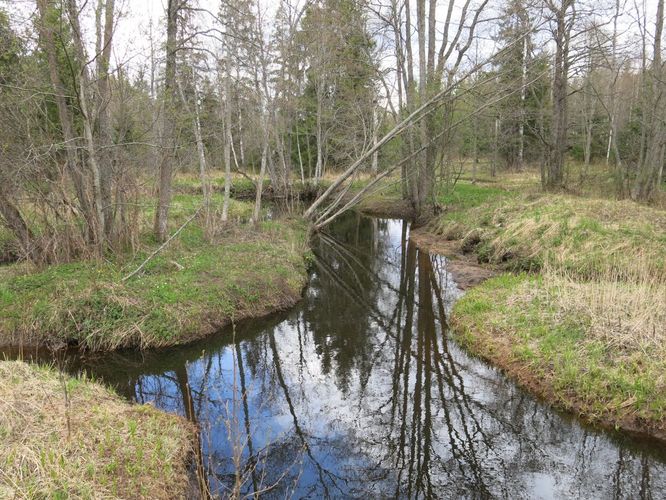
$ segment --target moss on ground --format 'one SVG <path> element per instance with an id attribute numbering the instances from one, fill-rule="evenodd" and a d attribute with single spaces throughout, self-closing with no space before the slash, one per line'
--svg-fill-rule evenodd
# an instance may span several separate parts
<path id="1" fill-rule="evenodd" d="M 131 404 L 97 383 L 81 378 L 70 378 L 48 368 L 17 362 L 1 361 L 0 366 L 0 498 L 142 498 L 161 499 L 185 497 L 188 486 L 188 466 L 195 432 L 183 418 L 161 412 L 148 405 Z"/>
<path id="2" fill-rule="evenodd" d="M 666 331 L 655 332 L 652 338 L 639 336 L 636 332 L 620 332 L 607 325 L 605 329 L 593 328 L 600 319 L 590 310 L 572 306 L 575 300 L 585 302 L 585 293 L 563 299 L 560 295 L 568 292 L 559 288 L 554 280 L 538 276 L 506 274 L 489 280 L 470 291 L 455 304 L 451 318 L 454 335 L 466 348 L 502 367 L 524 384 L 562 407 L 582 415 L 591 420 L 626 429 L 651 433 L 666 440 Z M 618 320 L 631 321 L 632 311 L 626 311 L 623 318 L 613 310 L 600 321 L 608 320 L 616 325 Z M 578 286 L 591 288 L 593 295 L 597 285 L 592 281 Z M 666 306 L 666 299 L 662 297 L 660 307 Z"/>
<path id="3" fill-rule="evenodd" d="M 149 242 L 132 258 L 98 262 L 78 262 L 51 266 L 36 272 L 17 266 L 4 270 L 0 288 L 0 345 L 77 344 L 90 350 L 109 350 L 124 347 L 155 347 L 181 344 L 214 332 L 229 321 L 261 315 L 293 305 L 299 298 L 306 281 L 307 226 L 298 219 L 281 219 L 252 226 L 236 222 L 225 232 L 209 240 L 197 223 L 191 224 L 162 252 L 149 262 L 141 274 L 124 282 L 122 278 L 136 268 L 157 245 Z M 175 225 L 192 211 L 190 196 L 175 197 L 172 221 Z M 234 201 L 231 212 L 234 219 L 242 220 L 245 212 L 251 213 L 251 205 Z"/>

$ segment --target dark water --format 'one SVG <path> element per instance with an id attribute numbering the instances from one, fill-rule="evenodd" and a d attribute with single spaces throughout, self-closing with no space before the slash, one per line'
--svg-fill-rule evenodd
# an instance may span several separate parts
<path id="1" fill-rule="evenodd" d="M 421 252 L 409 241 L 407 222 L 366 218 L 351 214 L 336 223 L 315 242 L 316 261 L 304 300 L 290 312 L 265 320 L 244 322 L 202 342 L 180 348 L 138 353 L 119 353 L 70 361 L 72 369 L 84 368 L 113 385 L 128 398 L 188 416 L 200 425 L 203 462 L 213 492 L 227 496 L 239 472 L 242 494 L 265 490 L 264 497 L 350 498 L 419 497 L 460 498 L 666 498 L 666 451 L 657 444 L 591 429 L 535 400 L 490 366 L 465 354 L 446 334 L 446 316 L 460 292 L 447 272 L 446 259 Z"/>

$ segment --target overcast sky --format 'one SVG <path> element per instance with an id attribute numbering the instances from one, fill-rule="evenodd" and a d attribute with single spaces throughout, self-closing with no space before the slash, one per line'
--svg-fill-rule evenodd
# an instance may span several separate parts
<path id="1" fill-rule="evenodd" d="M 130 72 L 135 74 L 142 67 L 147 68 L 149 63 L 151 22 L 157 57 L 161 59 L 163 51 L 161 45 L 164 39 L 165 25 L 164 21 L 166 4 L 166 0 L 116 0 L 116 7 L 122 16 L 116 19 L 117 23 L 114 41 L 113 64 L 123 63 Z M 653 33 L 657 0 L 619 0 L 625 7 L 625 13 L 620 21 L 620 30 L 626 32 L 625 39 L 629 39 L 632 33 L 637 34 L 637 26 L 635 21 L 634 2 L 645 7 L 648 17 L 648 30 Z M 27 25 L 35 10 L 35 0 L 0 0 L 0 5 L 7 10 L 15 23 Z M 79 6 L 86 6 L 82 23 L 87 38 L 91 43 L 91 54 L 93 49 L 94 33 L 94 7 L 98 0 L 79 0 Z M 597 16 L 603 16 L 608 19 L 616 0 L 579 0 L 581 11 L 586 3 Z M 191 0 L 198 6 L 209 10 L 215 14 L 219 11 L 220 0 Z M 277 8 L 278 0 L 261 0 L 262 8 L 271 18 Z M 438 21 L 445 18 L 448 0 L 439 0 L 438 5 Z M 485 44 L 490 44 L 489 35 L 496 27 L 497 22 L 490 22 L 484 27 L 485 35 Z M 199 14 L 198 21 L 199 25 L 210 26 L 213 20 L 204 14 Z M 494 17 L 497 6 L 502 5 L 502 0 L 491 0 L 492 7 L 486 17 Z M 215 43 L 208 41 L 209 49 L 216 51 Z M 372 4 L 387 3 L 380 0 L 371 0 Z M 303 3 L 307 0 L 292 0 L 292 3 Z"/>

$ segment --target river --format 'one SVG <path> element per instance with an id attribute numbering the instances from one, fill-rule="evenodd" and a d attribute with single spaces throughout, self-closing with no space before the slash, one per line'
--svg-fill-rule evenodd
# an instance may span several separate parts
<path id="1" fill-rule="evenodd" d="M 265 497 L 346 498 L 427 497 L 450 498 L 666 498 L 666 450 L 658 443 L 592 428 L 532 397 L 487 363 L 465 354 L 448 336 L 446 318 L 461 292 L 447 270 L 447 259 L 422 252 L 410 241 L 408 222 L 370 218 L 351 213 L 338 220 L 312 243 L 315 257 L 304 299 L 290 311 L 259 320 L 244 321 L 202 341 L 182 347 L 151 351 L 88 355 L 68 358 L 69 370 L 84 369 L 112 385 L 127 398 L 187 416 L 201 427 L 201 457 L 210 488 L 216 495 L 225 496 L 236 485 L 244 495 L 260 490 Z"/>

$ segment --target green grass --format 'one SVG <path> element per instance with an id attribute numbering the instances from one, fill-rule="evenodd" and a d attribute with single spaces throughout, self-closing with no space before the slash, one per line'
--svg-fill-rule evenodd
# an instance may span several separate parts
<path id="1" fill-rule="evenodd" d="M 501 199 L 513 197 L 514 193 L 508 190 L 498 187 L 468 183 L 469 182 L 460 181 L 455 184 L 454 188 L 438 196 L 438 202 L 445 207 L 449 207 L 456 211 L 468 209 L 479 206 L 485 203 L 494 202 Z"/>
<path id="2" fill-rule="evenodd" d="M 193 445 L 194 429 L 182 418 L 159 411 L 148 405 L 131 404 L 103 386 L 88 379 L 69 377 L 49 368 L 18 362 L 0 361 L 0 498 L 173 498 L 185 496 L 188 483 L 188 464 Z"/>
<path id="3" fill-rule="evenodd" d="M 50 344 L 75 343 L 87 349 L 104 350 L 126 347 L 152 347 L 180 344 L 211 333 L 232 319 L 261 315 L 292 305 L 299 297 L 307 277 L 304 258 L 307 248 L 307 226 L 298 219 L 261 222 L 258 227 L 251 227 L 240 222 L 233 224 L 227 232 L 211 242 L 207 240 L 201 227 L 195 223 L 191 224 L 162 252 L 149 262 L 141 274 L 125 282 L 121 280 L 139 265 L 156 245 L 147 231 L 143 236 L 143 250 L 130 259 L 118 257 L 112 261 L 80 262 L 50 266 L 38 272 L 25 272 L 20 268 L 5 272 L 0 287 L 0 344 Z M 199 200 L 189 195 L 179 195 L 174 198 L 172 224 L 178 224 L 192 213 Z M 241 220 L 252 212 L 251 204 L 232 201 L 231 218 Z"/>
<path id="4" fill-rule="evenodd" d="M 452 320 L 454 334 L 464 346 L 503 367 L 531 387 L 537 386 L 542 393 L 563 407 L 580 413 L 592 420 L 598 420 L 620 427 L 627 425 L 664 433 L 666 429 L 666 358 L 663 349 L 646 349 L 637 344 L 624 344 L 606 341 L 591 333 L 590 325 L 594 318 L 579 311 L 573 312 L 561 307 L 561 301 L 552 299 L 558 292 L 546 278 L 521 274 L 517 275 L 505 274 L 489 280 L 470 291 L 454 305 Z"/>
<path id="5" fill-rule="evenodd" d="M 436 196 L 436 201 L 442 208 L 448 221 L 465 218 L 465 210 L 488 203 L 515 196 L 515 191 L 492 185 L 474 184 L 460 180 L 451 188 L 441 188 Z M 400 179 L 394 176 L 384 181 L 378 190 L 361 201 L 360 206 L 361 210 L 380 214 L 384 213 L 388 215 L 410 217 L 411 207 L 408 202 L 402 200 Z M 354 191 L 360 189 L 368 182 L 364 178 L 355 182 L 352 186 Z"/>
<path id="6" fill-rule="evenodd" d="M 14 252 L 14 248 L 13 248 L 15 241 L 14 235 L 4 226 L 0 223 L 0 263 L 4 261 L 10 261 L 12 258 Z"/>
<path id="7" fill-rule="evenodd" d="M 574 197 L 575 196 L 505 191 L 498 188 L 458 184 L 448 211 L 431 223 L 429 230 L 447 239 L 466 239 L 470 244 L 466 248 L 474 248 L 481 260 L 501 264 L 512 270 L 539 270 L 546 265 L 567 271 L 583 277 L 590 277 L 611 270 L 626 276 L 645 271 L 646 261 L 650 272 L 666 276 L 666 211 L 643 206 L 630 201 L 620 201 Z"/>

